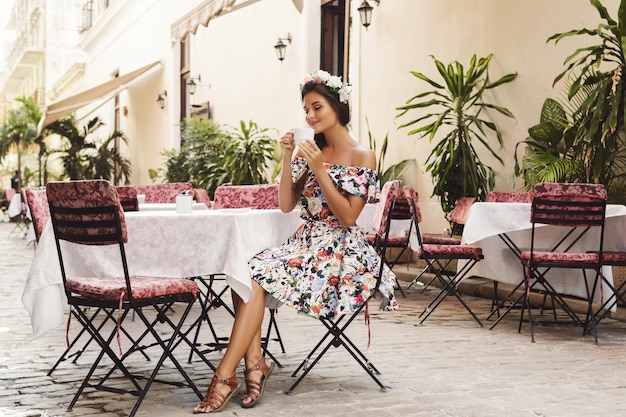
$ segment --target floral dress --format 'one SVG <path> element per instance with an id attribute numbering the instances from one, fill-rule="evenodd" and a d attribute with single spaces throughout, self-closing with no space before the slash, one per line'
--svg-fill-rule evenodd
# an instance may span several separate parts
<path id="1" fill-rule="evenodd" d="M 375 250 L 367 241 L 363 228 L 359 226 L 342 227 L 327 205 L 317 180 L 303 158 L 296 158 L 292 163 L 292 176 L 294 180 L 308 171 L 308 178 L 301 196 L 301 216 L 305 221 L 286 242 L 280 246 L 264 250 L 249 261 L 251 276 L 275 299 L 309 315 L 331 319 L 339 315 L 353 312 L 365 303 L 376 286 L 376 280 L 380 265 L 380 259 Z M 343 193 L 359 196 L 370 202 L 378 201 L 378 182 L 377 173 L 369 168 L 326 164 L 327 171 L 337 186 Z M 394 296 L 395 274 L 385 265 L 379 290 L 381 295 L 381 309 L 393 310 L 398 307 Z"/>

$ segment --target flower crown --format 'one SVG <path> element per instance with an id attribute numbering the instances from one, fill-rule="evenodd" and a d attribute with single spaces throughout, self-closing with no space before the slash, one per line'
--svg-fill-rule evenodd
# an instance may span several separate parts
<path id="1" fill-rule="evenodd" d="M 351 86 L 342 82 L 341 77 L 332 75 L 324 70 L 319 70 L 316 72 L 308 73 L 303 79 L 300 85 L 301 89 L 306 83 L 313 82 L 324 85 L 327 87 L 333 92 L 338 94 L 340 102 L 347 104 L 350 98 Z"/>

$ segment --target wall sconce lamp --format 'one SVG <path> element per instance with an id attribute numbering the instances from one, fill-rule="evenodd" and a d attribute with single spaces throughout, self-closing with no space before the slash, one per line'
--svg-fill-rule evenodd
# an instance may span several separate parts
<path id="1" fill-rule="evenodd" d="M 167 91 L 164 90 L 163 92 L 158 94 L 157 99 L 156 101 L 161 109 L 164 109 L 165 105 L 165 101 L 167 96 Z"/>
<path id="2" fill-rule="evenodd" d="M 195 78 L 189 78 L 187 81 L 188 91 L 190 95 L 194 95 L 196 91 L 197 87 L 201 80 L 201 76 L 200 74 Z"/>
<path id="3" fill-rule="evenodd" d="M 363 0 L 362 4 L 358 8 L 359 13 L 361 22 L 363 26 L 367 29 L 371 23 L 373 7 L 368 3 L 368 0 Z M 378 7 L 380 0 L 370 0 L 375 2 Z"/>
<path id="4" fill-rule="evenodd" d="M 292 40 L 292 36 L 289 32 L 286 37 L 278 37 L 278 41 L 277 42 L 274 46 L 277 57 L 281 63 L 285 58 L 287 45 L 282 41 L 286 41 L 290 44 Z"/>

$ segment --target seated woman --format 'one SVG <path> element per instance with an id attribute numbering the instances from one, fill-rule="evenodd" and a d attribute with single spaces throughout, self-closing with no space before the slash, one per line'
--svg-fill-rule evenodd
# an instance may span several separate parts
<path id="1" fill-rule="evenodd" d="M 374 248 L 368 244 L 364 230 L 355 223 L 366 202 L 376 200 L 378 189 L 375 153 L 352 139 L 349 130 L 349 89 L 340 78 L 322 71 L 306 75 L 301 87 L 301 92 L 307 124 L 315 130 L 315 140 L 307 140 L 296 147 L 292 131 L 286 133 L 279 141 L 283 151 L 281 176 L 279 184 L 279 204 L 282 211 L 291 212 L 299 202 L 304 222 L 283 245 L 263 251 L 249 261 L 253 292 L 250 300 L 246 304 L 233 292 L 236 315 L 228 347 L 216 371 L 204 400 L 194 408 L 194 413 L 208 413 L 221 410 L 240 387 L 234 371 L 244 357 L 247 394 L 242 401 L 243 408 L 252 407 L 259 401 L 274 365 L 262 356 L 261 343 L 261 331 L 266 295 L 314 317 L 330 318 L 347 313 L 367 300 L 376 285 L 376 275 L 380 267 L 380 260 Z M 385 265 L 380 289 L 384 309 L 392 310 L 398 307 L 394 296 L 395 276 Z"/>

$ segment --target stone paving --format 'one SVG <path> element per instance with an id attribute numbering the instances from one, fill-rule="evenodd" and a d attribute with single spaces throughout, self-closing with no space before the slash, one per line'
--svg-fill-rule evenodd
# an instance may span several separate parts
<path id="1" fill-rule="evenodd" d="M 349 334 L 382 373 L 381 378 L 388 388 L 382 391 L 343 349 L 332 349 L 290 395 L 283 393 L 292 383 L 291 373 L 322 333 L 322 326 L 318 321 L 296 314 L 288 308 L 280 309 L 277 318 L 287 353 L 281 353 L 276 342 L 269 345 L 284 367 L 276 369 L 269 380 L 263 400 L 253 409 L 241 409 L 238 394 L 221 412 L 221 416 L 401 416 L 456 417 L 617 416 L 626 413 L 626 322 L 606 319 L 600 326 L 598 344 L 589 336 L 582 336 L 579 328 L 536 327 L 536 343 L 531 343 L 527 325 L 517 332 L 517 313 L 511 314 L 492 330 L 478 325 L 453 297 L 448 297 L 423 325 L 418 325 L 417 315 L 435 293 L 435 289 L 419 294 L 419 287 L 412 287 L 400 300 L 401 309 L 394 312 L 380 312 L 371 306 L 371 346 L 367 349 L 367 328 L 360 319 L 352 324 Z M 37 416 L 116 417 L 127 416 L 136 398 L 127 395 L 88 391 L 82 395 L 72 412 L 65 410 L 88 368 L 94 352 L 87 351 L 76 363 L 64 362 L 49 378 L 46 373 L 65 348 L 65 328 L 59 328 L 34 341 L 28 316 L 20 301 L 24 282 L 34 249 L 21 238 L 7 236 L 13 225 L 0 222 L 0 271 L 4 284 L 0 290 L 0 416 L 33 417 Z M 136 415 L 154 417 L 187 416 L 198 400 L 192 390 L 154 383 Z M 186 367 L 203 392 L 213 375 L 208 367 L 196 360 Z M 490 299 L 464 297 L 481 319 L 489 315 Z M 212 317 L 220 333 L 227 334 L 232 323 L 224 311 L 217 310 Z M 133 369 L 149 370 L 150 362 L 136 355 L 128 360 Z M 403 279 L 410 279 L 414 271 L 401 264 L 397 271 Z M 167 364 L 159 376 L 177 378 L 171 366 Z M 208 357 L 217 363 L 221 354 L 213 353 Z M 79 326 L 75 322 L 69 333 L 73 334 Z M 237 373 L 243 384 L 242 369 Z"/>

